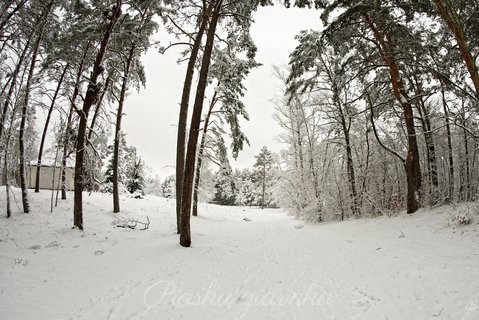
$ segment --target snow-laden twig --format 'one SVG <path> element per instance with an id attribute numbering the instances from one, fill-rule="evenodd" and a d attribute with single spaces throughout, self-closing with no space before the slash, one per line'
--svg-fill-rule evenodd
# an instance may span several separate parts
<path id="1" fill-rule="evenodd" d="M 139 219 L 121 219 L 115 220 L 114 224 L 118 227 L 125 228 L 134 229 L 145 230 L 149 228 L 150 222 L 148 215 L 147 218 L 146 216 L 147 222 L 143 222 L 138 220 Z"/>

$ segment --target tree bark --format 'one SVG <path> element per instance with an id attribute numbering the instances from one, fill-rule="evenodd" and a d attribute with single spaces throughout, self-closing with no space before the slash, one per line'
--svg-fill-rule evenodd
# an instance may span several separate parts
<path id="1" fill-rule="evenodd" d="M 30 43 L 33 37 L 34 33 L 33 31 L 27 40 L 27 41 L 18 60 L 14 70 L 11 76 L 11 81 L 9 89 L 4 103 L 0 120 L 0 142 L 2 137 L 5 126 L 6 119 L 11 102 L 12 97 L 14 93 L 17 82 L 16 80 L 23 64 L 27 53 L 30 47 Z"/>
<path id="2" fill-rule="evenodd" d="M 84 183 L 84 179 L 83 175 L 84 171 L 84 167 L 83 163 L 86 143 L 86 131 L 89 112 L 97 97 L 101 89 L 97 81 L 103 70 L 102 64 L 114 25 L 121 13 L 122 0 L 117 0 L 115 5 L 112 9 L 111 19 L 108 24 L 104 34 L 100 43 L 100 47 L 95 59 L 89 83 L 82 108 L 79 113 L 80 120 L 76 145 L 75 175 L 74 176 L 74 226 L 80 228 L 78 229 L 83 230 L 83 206 L 82 195 Z"/>
<path id="3" fill-rule="evenodd" d="M 98 101 L 96 105 L 95 111 L 92 118 L 88 134 L 88 140 L 92 141 L 91 140 L 93 136 L 94 130 L 98 116 L 100 112 L 105 95 L 112 80 L 112 72 L 110 72 L 107 77 L 105 82 L 104 89 L 103 89 Z"/>
<path id="4" fill-rule="evenodd" d="M 195 178 L 193 194 L 193 203 L 192 216 L 198 216 L 198 192 L 201 175 L 202 162 L 203 158 L 204 150 L 206 142 L 206 136 L 212 111 L 216 103 L 216 99 L 217 93 L 215 92 L 211 101 L 210 106 L 205 118 L 202 132 L 202 136 L 198 153 L 195 174 Z"/>
<path id="5" fill-rule="evenodd" d="M 11 210 L 10 191 L 10 185 L 8 173 L 9 169 L 8 164 L 8 156 L 7 158 L 8 152 L 5 152 L 4 159 L 4 175 L 6 194 L 6 217 L 9 218 L 11 217 Z"/>
<path id="6" fill-rule="evenodd" d="M 463 130 L 464 153 L 464 157 L 463 164 L 464 168 L 463 175 L 463 181 L 461 184 L 462 197 L 461 197 L 463 201 L 469 201 L 470 199 L 471 182 L 470 181 L 470 172 L 469 151 L 469 147 L 467 126 L 466 115 L 464 108 L 464 103 L 463 101 L 462 110 L 462 115 L 461 113 Z"/>
<path id="7" fill-rule="evenodd" d="M 265 198 L 266 180 L 266 164 L 263 164 L 262 173 L 262 196 L 261 209 L 264 209 L 265 205 Z"/>
<path id="8" fill-rule="evenodd" d="M 199 77 L 190 128 L 185 163 L 184 177 L 183 181 L 181 203 L 180 230 L 180 245 L 184 247 L 190 247 L 191 243 L 190 224 L 191 205 L 193 184 L 195 159 L 202 111 L 205 93 L 208 77 L 208 73 L 211 60 L 212 51 L 215 38 L 217 25 L 221 11 L 223 0 L 218 0 L 214 2 L 214 9 L 208 29 L 207 36 Z"/>
<path id="9" fill-rule="evenodd" d="M 440 15 L 444 20 L 446 24 L 454 36 L 458 45 L 460 53 L 465 63 L 467 69 L 470 75 L 475 91 L 476 98 L 479 98 L 479 75 L 477 66 L 468 44 L 466 40 L 465 32 L 463 26 L 459 23 L 457 15 L 453 8 L 449 5 L 449 1 L 439 0 L 433 0 L 437 7 Z M 446 5 L 442 3 L 446 1 Z"/>
<path id="10" fill-rule="evenodd" d="M 116 213 L 120 212 L 119 189 L 119 156 L 120 142 L 121 124 L 123 113 L 123 109 L 125 97 L 127 89 L 128 79 L 130 71 L 131 64 L 134 54 L 135 49 L 133 44 L 131 48 L 130 48 L 126 62 L 120 94 L 119 101 L 116 118 L 113 157 L 112 165 L 113 167 L 112 179 L 113 185 L 113 212 Z"/>
<path id="11" fill-rule="evenodd" d="M 36 40 L 32 49 L 31 60 L 29 72 L 25 86 L 25 91 L 22 109 L 22 115 L 19 130 L 19 151 L 20 161 L 19 166 L 20 184 L 22 196 L 23 213 L 30 213 L 30 208 L 28 196 L 28 188 L 26 178 L 25 148 L 24 136 L 29 109 L 29 102 L 31 91 L 31 85 L 37 60 L 37 55 L 43 35 L 44 28 L 49 14 L 52 8 L 54 0 L 51 0 L 42 13 L 40 23 L 40 28 Z"/>
<path id="12" fill-rule="evenodd" d="M 407 135 L 408 147 L 405 163 L 407 190 L 407 213 L 413 213 L 418 209 L 419 205 L 416 198 L 416 194 L 419 194 L 421 185 L 421 176 L 418 147 L 415 129 L 413 111 L 411 103 L 410 103 L 400 75 L 399 69 L 394 56 L 393 57 L 394 48 L 391 35 L 386 33 L 382 36 L 368 15 L 364 15 L 364 20 L 373 33 L 375 39 L 379 44 L 381 48 L 381 54 L 389 70 L 390 80 L 394 95 L 398 102 L 402 106 Z"/>
<path id="13" fill-rule="evenodd" d="M 414 90 L 417 96 L 416 101 L 416 106 L 419 114 L 425 140 L 426 146 L 426 155 L 428 167 L 429 179 L 430 190 L 431 198 L 431 204 L 435 204 L 437 200 L 437 191 L 439 183 L 438 178 L 437 159 L 432 129 L 429 112 L 426 107 L 424 99 L 421 97 L 422 91 L 422 86 L 418 79 L 416 75 L 413 75 L 413 79 L 410 80 L 411 86 Z"/>
<path id="14" fill-rule="evenodd" d="M 309 158 L 309 170 L 311 175 L 313 179 L 313 184 L 315 195 L 317 205 L 318 215 L 317 221 L 322 222 L 322 211 L 321 192 L 319 184 L 319 180 L 314 159 L 314 138 L 311 133 L 309 127 L 306 116 L 303 106 L 299 103 L 299 99 L 296 97 L 300 111 L 301 111 L 302 118 L 307 137 Z"/>
<path id="15" fill-rule="evenodd" d="M 52 113 L 62 84 L 65 76 L 69 68 L 69 63 L 66 64 L 61 75 L 54 93 L 47 115 L 45 122 L 44 128 L 42 134 L 38 155 L 37 162 L 37 168 L 35 182 L 35 192 L 38 193 L 40 189 L 40 175 L 44 146 Z"/>
<path id="16" fill-rule="evenodd" d="M 84 70 L 85 61 L 91 45 L 91 42 L 88 42 L 86 46 L 81 60 L 78 69 L 76 76 L 74 90 L 70 99 L 70 107 L 68 113 L 67 120 L 65 126 L 63 141 L 62 161 L 61 180 L 61 200 L 67 200 L 66 175 L 66 170 L 67 160 L 69 156 L 68 152 L 70 144 L 70 136 L 72 129 L 73 114 L 76 107 L 76 100 L 79 94 L 81 78 L 83 74 Z"/>
<path id="17" fill-rule="evenodd" d="M 213 5 L 209 3 L 208 8 L 203 8 L 203 15 L 202 20 L 192 47 L 187 67 L 180 106 L 179 118 L 178 123 L 177 144 L 176 167 L 176 201 L 177 233 L 180 234 L 182 193 L 185 168 L 185 149 L 187 121 L 190 96 L 196 60 L 201 46 L 202 38 L 207 26 L 210 14 L 213 9 Z"/>
<path id="18" fill-rule="evenodd" d="M 453 202 L 455 197 L 455 188 L 454 184 L 455 184 L 454 160 L 452 142 L 452 137 L 450 125 L 449 114 L 447 102 L 444 89 L 441 82 L 441 91 L 443 108 L 445 119 L 446 133 L 447 137 L 449 168 L 448 172 L 449 176 L 449 184 L 448 182 L 449 190 L 449 198 L 447 202 Z"/>
<path id="19" fill-rule="evenodd" d="M 3 34 L 3 30 L 10 19 L 24 6 L 27 1 L 28 0 L 21 0 L 10 13 L 7 14 L 0 22 L 0 38 L 2 38 Z M 10 6 L 13 1 L 10 1 L 10 3 L 6 5 L 3 9 L 2 13 L 1 14 L 0 16 L 1 18 Z"/>

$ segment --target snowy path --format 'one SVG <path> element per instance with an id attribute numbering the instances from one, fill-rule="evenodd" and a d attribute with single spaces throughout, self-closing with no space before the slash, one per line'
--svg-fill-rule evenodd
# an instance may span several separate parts
<path id="1" fill-rule="evenodd" d="M 317 225 L 302 224 L 280 210 L 265 210 L 209 206 L 203 206 L 199 218 L 192 219 L 193 247 L 188 249 L 179 247 L 174 231 L 173 202 L 164 199 L 148 198 L 144 200 L 126 199 L 122 202 L 124 216 L 142 219 L 149 214 L 152 226 L 145 231 L 116 228 L 111 224 L 110 197 L 93 194 L 88 200 L 85 220 L 86 230 L 84 234 L 70 228 L 71 204 L 65 203 L 52 214 L 48 213 L 48 195 L 33 195 L 34 212 L 29 217 L 18 213 L 11 221 L 0 218 L 0 314 L 2 319 L 275 319 L 451 319 L 470 320 L 479 319 L 479 233 L 478 216 L 473 225 L 455 229 L 447 225 L 448 212 L 455 209 L 446 207 L 413 215 Z"/>

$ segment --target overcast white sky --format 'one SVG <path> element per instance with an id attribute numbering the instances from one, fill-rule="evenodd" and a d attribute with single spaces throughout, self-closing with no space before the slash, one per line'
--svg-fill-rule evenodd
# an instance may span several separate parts
<path id="1" fill-rule="evenodd" d="M 246 146 L 232 166 L 236 168 L 251 167 L 255 161 L 254 157 L 263 145 L 276 152 L 282 148 L 276 137 L 279 132 L 279 127 L 272 117 L 275 108 L 271 100 L 281 83 L 273 75 L 272 65 L 286 65 L 289 59 L 289 54 L 295 47 L 297 43 L 293 38 L 300 30 L 320 28 L 321 24 L 318 11 L 305 9 L 286 9 L 278 4 L 273 7 L 261 8 L 255 15 L 255 24 L 252 30 L 252 35 L 258 48 L 257 59 L 264 66 L 252 71 L 245 83 L 247 90 L 244 100 L 250 118 L 249 122 L 242 121 L 242 127 L 250 141 L 250 147 Z M 163 177 L 174 172 L 176 142 L 176 131 L 180 99 L 186 64 L 177 65 L 178 51 L 172 50 L 162 55 L 152 50 L 143 57 L 147 78 L 147 88 L 138 93 L 134 92 L 126 100 L 123 130 L 127 133 L 127 143 L 136 146 L 140 154 L 147 164 L 156 173 Z"/>

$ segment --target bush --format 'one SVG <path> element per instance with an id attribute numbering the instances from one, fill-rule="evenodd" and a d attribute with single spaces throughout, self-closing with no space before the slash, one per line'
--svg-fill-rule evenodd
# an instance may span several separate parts
<path id="1" fill-rule="evenodd" d="M 472 223 L 472 219 L 469 214 L 469 210 L 458 210 L 460 211 L 454 213 L 450 218 L 450 225 L 460 227 L 458 226 L 463 226 L 468 225 Z"/>

